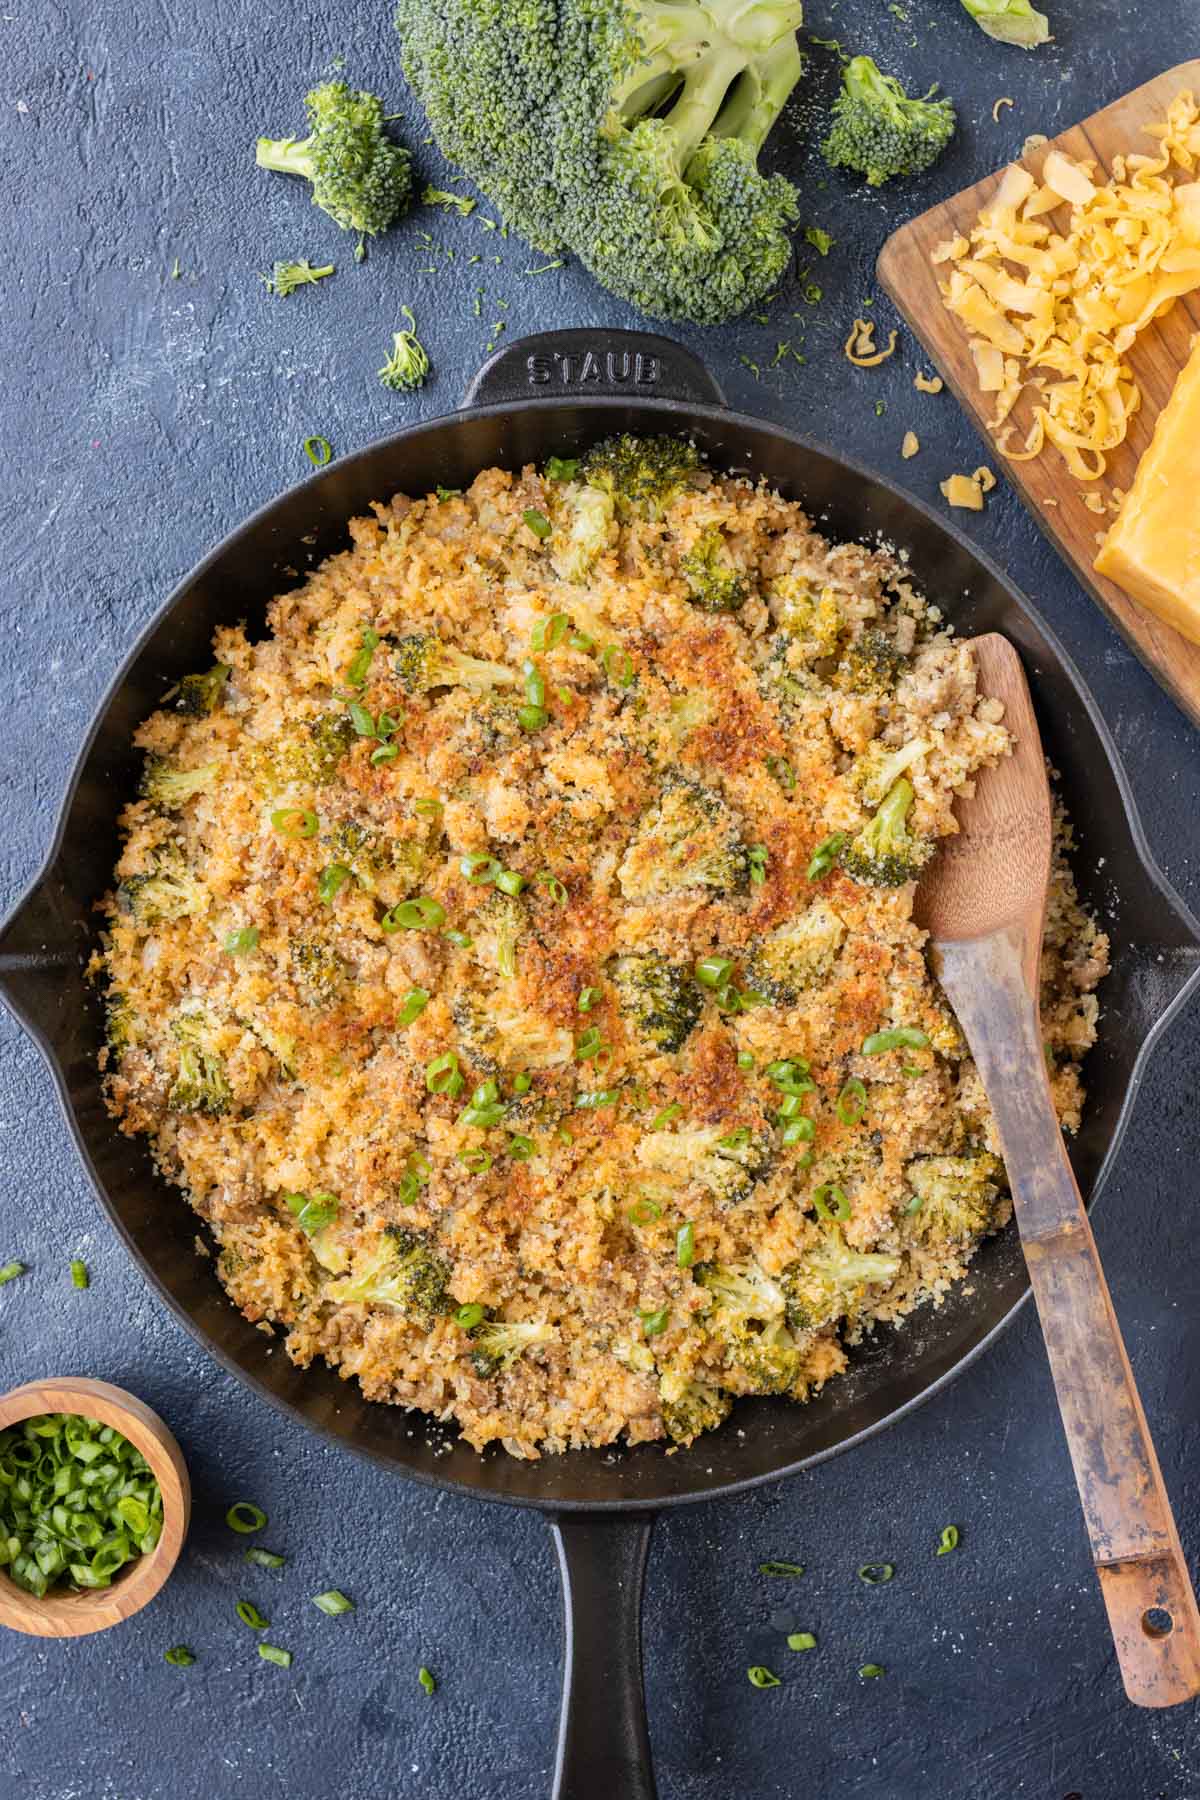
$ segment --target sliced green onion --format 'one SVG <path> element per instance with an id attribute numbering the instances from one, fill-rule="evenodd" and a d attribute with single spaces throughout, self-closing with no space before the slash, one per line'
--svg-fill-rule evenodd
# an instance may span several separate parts
<path id="1" fill-rule="evenodd" d="M 937 1550 L 935 1554 L 939 1556 L 946 1554 L 954 1550 L 959 1545 L 959 1529 L 953 1525 L 949 1525 L 942 1530 Z"/>
<path id="2" fill-rule="evenodd" d="M 514 897 L 520 894 L 526 884 L 526 877 L 518 872 L 502 869 L 495 879 L 495 886 L 502 892 Z"/>
<path id="3" fill-rule="evenodd" d="M 535 624 L 531 636 L 531 647 L 538 652 L 553 650 L 564 640 L 570 627 L 570 621 L 566 613 L 557 612 L 547 617 L 538 619 Z"/>
<path id="4" fill-rule="evenodd" d="M 532 1085 L 532 1077 L 526 1072 L 521 1071 L 514 1076 L 512 1082 L 512 1090 L 515 1095 L 522 1095 L 528 1092 Z"/>
<path id="5" fill-rule="evenodd" d="M 235 1531 L 246 1534 L 260 1530 L 268 1524 L 268 1517 L 261 1509 L 252 1503 L 239 1501 L 229 1507 L 226 1514 L 226 1523 Z"/>
<path id="6" fill-rule="evenodd" d="M 636 1226 L 642 1227 L 655 1222 L 662 1216 L 662 1208 L 656 1201 L 644 1196 L 627 1209 L 627 1217 Z"/>
<path id="7" fill-rule="evenodd" d="M 338 1590 L 328 1590 L 313 1597 L 312 1603 L 325 1614 L 332 1617 L 339 1616 L 354 1610 L 354 1603 Z"/>
<path id="8" fill-rule="evenodd" d="M 277 1569 L 285 1566 L 286 1560 L 284 1556 L 256 1546 L 251 1546 L 243 1553 L 245 1561 L 259 1567 L 267 1569 Z"/>
<path id="9" fill-rule="evenodd" d="M 267 1643 L 260 1642 L 258 1646 L 258 1653 L 260 1658 L 285 1669 L 290 1668 L 293 1659 L 291 1652 Z"/>
<path id="10" fill-rule="evenodd" d="M 22 1275 L 26 1272 L 26 1266 L 18 1261 L 13 1260 L 0 1267 L 0 1285 L 3 1285 Z"/>
<path id="11" fill-rule="evenodd" d="M 906 1065 L 901 1066 L 901 1073 L 908 1078 L 914 1078 L 922 1075 L 927 1072 L 918 1065 Z"/>
<path id="12" fill-rule="evenodd" d="M 357 735 L 369 738 L 379 735 L 375 719 L 368 709 L 357 702 L 351 702 L 347 709 L 348 713 Z"/>
<path id="13" fill-rule="evenodd" d="M 802 1576 L 805 1572 L 805 1566 L 785 1561 L 768 1561 L 758 1565 L 759 1573 L 774 1578 L 794 1578 Z"/>
<path id="14" fill-rule="evenodd" d="M 236 1606 L 236 1613 L 240 1620 L 252 1629 L 260 1630 L 269 1628 L 270 1621 L 257 1609 L 253 1602 L 246 1600 L 239 1600 Z"/>
<path id="15" fill-rule="evenodd" d="M 518 1161 L 528 1160 L 537 1154 L 537 1145 L 534 1139 L 524 1134 L 516 1134 L 510 1137 L 507 1147 L 507 1153 L 513 1160 Z"/>
<path id="16" fill-rule="evenodd" d="M 749 876 L 751 885 L 764 885 L 769 856 L 766 846 L 759 844 L 750 846 L 748 850 Z"/>
<path id="17" fill-rule="evenodd" d="M 432 1164 L 419 1152 L 412 1152 L 398 1186 L 398 1198 L 401 1204 L 408 1205 L 414 1204 L 418 1198 L 421 1187 L 429 1181 L 432 1171 Z"/>
<path id="18" fill-rule="evenodd" d="M 448 942 L 457 947 L 466 949 L 472 947 L 473 939 L 467 934 L 458 930 L 446 929 L 442 934 L 443 938 Z"/>
<path id="19" fill-rule="evenodd" d="M 697 962 L 694 969 L 695 979 L 702 985 L 711 989 L 720 989 L 727 985 L 734 969 L 734 962 L 730 959 L 717 956 L 708 956 Z"/>
<path id="20" fill-rule="evenodd" d="M 194 1653 L 184 1645 L 178 1645 L 168 1649 L 164 1653 L 164 1658 L 167 1663 L 176 1667 L 185 1667 L 192 1666 L 196 1660 Z"/>
<path id="21" fill-rule="evenodd" d="M 857 1672 L 861 1678 L 875 1678 L 882 1677 L 886 1672 L 884 1666 L 873 1663 L 868 1663 L 860 1666 Z"/>
<path id="22" fill-rule="evenodd" d="M 586 985 L 580 992 L 578 998 L 578 1010 L 585 1013 L 589 1011 L 592 1007 L 601 997 L 601 988 Z"/>
<path id="23" fill-rule="evenodd" d="M 679 1103 L 671 1103 L 659 1111 L 651 1122 L 650 1128 L 651 1132 L 664 1129 L 683 1113 L 683 1106 Z"/>
<path id="24" fill-rule="evenodd" d="M 310 1196 L 303 1193 L 285 1193 L 283 1197 L 288 1208 L 305 1234 L 311 1236 L 328 1227 L 337 1218 L 338 1203 L 336 1195 L 326 1191 L 317 1191 Z"/>
<path id="25" fill-rule="evenodd" d="M 541 871 L 535 877 L 535 883 L 546 888 L 552 900 L 560 906 L 565 906 L 568 901 L 568 893 L 566 888 L 560 880 L 548 871 Z"/>
<path id="26" fill-rule="evenodd" d="M 796 778 L 790 764 L 781 757 L 771 756 L 766 759 L 766 764 L 768 771 L 779 784 L 788 795 L 796 789 Z"/>
<path id="27" fill-rule="evenodd" d="M 352 871 L 345 864 L 333 863 L 325 867 L 318 876 L 318 894 L 324 904 L 331 904 L 339 891 L 352 877 Z"/>
<path id="28" fill-rule="evenodd" d="M 399 754 L 399 747 L 393 743 L 382 743 L 371 753 L 370 760 L 373 766 L 378 766 L 395 759 Z"/>
<path id="29" fill-rule="evenodd" d="M 852 1127 L 860 1121 L 865 1111 L 867 1102 L 867 1091 L 862 1081 L 857 1078 L 849 1078 L 838 1095 L 835 1107 L 838 1116 L 842 1123 Z"/>
<path id="30" fill-rule="evenodd" d="M 485 1307 L 479 1303 L 468 1303 L 459 1307 L 455 1315 L 455 1321 L 463 1330 L 471 1331 L 483 1322 L 485 1315 Z"/>
<path id="31" fill-rule="evenodd" d="M 739 991 L 737 995 L 738 1006 L 733 1010 L 749 1010 L 756 1007 L 771 1005 L 772 1003 L 768 996 L 756 990 L 748 989 Z"/>
<path id="32" fill-rule="evenodd" d="M 350 663 L 346 678 L 348 685 L 357 688 L 364 687 L 371 665 L 374 652 L 381 640 L 378 632 L 371 628 L 367 628 L 362 632 L 361 647 Z"/>
<path id="33" fill-rule="evenodd" d="M 225 952 L 232 955 L 245 954 L 258 948 L 261 934 L 256 926 L 249 926 L 232 931 L 225 936 L 223 947 Z"/>
<path id="34" fill-rule="evenodd" d="M 696 1251 L 694 1223 L 688 1221 L 679 1227 L 676 1234 L 676 1262 L 678 1267 L 682 1269 L 690 1268 L 694 1264 Z"/>
<path id="35" fill-rule="evenodd" d="M 414 987 L 406 992 L 397 1020 L 399 1026 L 403 1027 L 413 1023 L 429 1003 L 430 995 L 424 988 Z"/>
<path id="36" fill-rule="evenodd" d="M 786 1086 L 796 1078 L 809 1073 L 809 1064 L 804 1059 L 793 1058 L 774 1060 L 766 1065 L 764 1072 L 767 1078 L 776 1085 Z"/>
<path id="37" fill-rule="evenodd" d="M 534 732 L 544 727 L 548 721 L 548 714 L 544 707 L 531 704 L 519 708 L 517 714 L 518 722 L 522 729 L 528 732 Z"/>
<path id="38" fill-rule="evenodd" d="M 439 818 L 444 810 L 442 802 L 432 797 L 421 797 L 414 802 L 413 809 L 418 816 L 434 819 Z"/>
<path id="39" fill-rule="evenodd" d="M 639 1314 L 644 1336 L 650 1338 L 658 1335 L 665 1331 L 668 1325 L 670 1316 L 668 1307 L 664 1307 L 656 1310 Z"/>
<path id="40" fill-rule="evenodd" d="M 768 1689 L 780 1686 L 780 1679 L 770 1669 L 762 1665 L 755 1665 L 748 1668 L 747 1675 L 751 1684 L 760 1689 Z"/>
<path id="41" fill-rule="evenodd" d="M 535 664 L 527 658 L 522 665 L 526 698 L 530 706 L 542 708 L 545 702 L 545 680 Z"/>
<path id="42" fill-rule="evenodd" d="M 544 472 L 546 478 L 560 482 L 569 482 L 577 476 L 580 465 L 579 458 L 561 458 L 557 456 L 550 456 L 547 460 Z"/>
<path id="43" fill-rule="evenodd" d="M 86 1265 L 82 1260 L 76 1259 L 71 1262 L 70 1270 L 73 1286 L 77 1289 L 84 1290 L 89 1287 L 89 1273 Z"/>
<path id="44" fill-rule="evenodd" d="M 597 1056 L 603 1047 L 603 1039 L 599 1028 L 595 1026 L 590 1026 L 578 1038 L 575 1045 L 575 1057 L 580 1060 L 589 1060 Z"/>
<path id="45" fill-rule="evenodd" d="M 305 439 L 303 445 L 305 453 L 315 468 L 321 468 L 325 466 L 331 461 L 333 452 L 328 440 L 323 437 L 314 435 Z"/>
<path id="46" fill-rule="evenodd" d="M 607 675 L 620 687 L 629 687 L 634 680 L 634 665 L 631 657 L 624 647 L 613 645 L 606 648 L 602 653 L 601 661 Z"/>
<path id="47" fill-rule="evenodd" d="M 595 648 L 595 641 L 586 634 L 574 632 L 569 639 L 569 647 L 584 654 L 592 652 Z"/>
<path id="48" fill-rule="evenodd" d="M 436 1094 L 458 1092 L 463 1084 L 463 1079 L 459 1071 L 458 1059 L 455 1052 L 447 1051 L 429 1062 L 425 1069 L 425 1078 L 427 1089 Z M 457 1078 L 458 1088 L 454 1088 L 453 1083 Z"/>
<path id="49" fill-rule="evenodd" d="M 781 1144 L 788 1146 L 801 1141 L 808 1142 L 813 1139 L 815 1132 L 814 1122 L 806 1116 L 787 1119 L 781 1134 Z"/>
<path id="50" fill-rule="evenodd" d="M 552 533 L 552 527 L 545 515 L 535 509 L 524 509 L 522 516 L 525 524 L 536 537 L 543 540 L 547 539 Z"/>
<path id="51" fill-rule="evenodd" d="M 787 1646 L 790 1650 L 797 1652 L 807 1651 L 816 1648 L 817 1642 L 816 1636 L 809 1632 L 790 1633 L 786 1638 Z"/>
<path id="52" fill-rule="evenodd" d="M 816 847 L 806 871 L 806 879 L 811 882 L 821 879 L 829 873 L 846 840 L 846 833 L 834 833 L 824 839 Z"/>
<path id="53" fill-rule="evenodd" d="M 427 1667 L 421 1667 L 418 1672 L 418 1679 L 419 1683 L 427 1695 L 431 1696 L 435 1693 L 437 1684 L 434 1676 Z"/>
<path id="54" fill-rule="evenodd" d="M 463 856 L 460 860 L 460 871 L 471 885 L 490 885 L 500 872 L 501 866 L 498 860 L 485 853 L 472 853 Z"/>
<path id="55" fill-rule="evenodd" d="M 927 1048 L 930 1041 L 926 1033 L 917 1028 L 897 1027 L 873 1033 L 863 1041 L 862 1054 L 872 1056 L 886 1053 L 899 1048 Z"/>
<path id="56" fill-rule="evenodd" d="M 457 1159 L 471 1174 L 482 1174 L 488 1172 L 493 1164 L 494 1159 L 490 1152 L 482 1149 L 461 1151 L 457 1153 Z"/>
<path id="57" fill-rule="evenodd" d="M 881 1585 L 891 1581 L 895 1573 L 894 1565 L 887 1563 L 871 1565 L 862 1565 L 857 1572 L 859 1577 L 866 1585 Z"/>
<path id="58" fill-rule="evenodd" d="M 738 1052 L 737 1059 L 737 1066 L 742 1070 L 748 1072 L 754 1071 L 755 1067 L 755 1060 L 752 1054 L 746 1051 Z"/>
<path id="59" fill-rule="evenodd" d="M 615 1104 L 619 1098 L 619 1093 L 617 1089 L 600 1089 L 580 1092 L 576 1097 L 575 1105 L 577 1109 L 599 1109 Z"/>
<path id="60" fill-rule="evenodd" d="M 745 1147 L 751 1140 L 752 1134 L 751 1128 L 747 1126 L 740 1126 L 718 1140 L 719 1146 L 726 1149 L 735 1150 Z"/>
<path id="61" fill-rule="evenodd" d="M 845 1192 L 838 1184 L 818 1186 L 813 1192 L 813 1202 L 815 1210 L 822 1219 L 843 1222 L 851 1218 L 851 1204 Z"/>
<path id="62" fill-rule="evenodd" d="M 291 808 L 286 808 L 273 811 L 270 815 L 270 823 L 283 836 L 294 839 L 306 839 L 314 837 L 319 829 L 319 821 L 316 813 L 310 810 Z"/>
<path id="63" fill-rule="evenodd" d="M 799 1113 L 804 1103 L 804 1096 L 793 1091 L 785 1091 L 777 1112 L 777 1117 L 782 1120 L 790 1120 Z"/>
<path id="64" fill-rule="evenodd" d="M 420 896 L 399 903 L 387 911 L 379 921 L 381 929 L 389 933 L 402 929 L 411 930 L 435 929 L 444 923 L 446 916 L 445 909 L 435 900 L 427 896 Z"/>

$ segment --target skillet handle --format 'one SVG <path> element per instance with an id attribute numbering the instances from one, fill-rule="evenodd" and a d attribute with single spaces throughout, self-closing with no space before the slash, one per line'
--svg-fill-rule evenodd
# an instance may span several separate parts
<path id="1" fill-rule="evenodd" d="M 657 1800 L 645 1708 L 642 1673 L 641 1618 L 644 1574 L 654 1515 L 560 1514 L 550 1520 L 563 1584 L 565 1623 L 565 1664 L 553 1800 Z"/>
<path id="2" fill-rule="evenodd" d="M 464 407 L 471 407 L 553 397 L 651 399 L 675 401 L 687 405 L 726 406 L 721 387 L 695 354 L 661 334 L 598 328 L 556 330 L 523 337 L 500 349 L 480 367 L 466 390 Z"/>

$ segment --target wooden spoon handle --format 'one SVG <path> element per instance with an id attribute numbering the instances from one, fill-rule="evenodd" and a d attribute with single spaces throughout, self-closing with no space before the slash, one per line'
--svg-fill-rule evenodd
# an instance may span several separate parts
<path id="1" fill-rule="evenodd" d="M 1036 1005 L 1023 973 L 1031 966 L 1025 932 L 1015 928 L 981 939 L 937 945 L 934 962 L 976 1060 L 1000 1133 L 1019 1227 L 1090 1539 L 1127 1695 L 1148 1708 L 1172 1705 L 1200 1695 L 1200 1617 L 1173 1516 L 1088 1219 L 1065 1151 L 1048 1084 Z"/>

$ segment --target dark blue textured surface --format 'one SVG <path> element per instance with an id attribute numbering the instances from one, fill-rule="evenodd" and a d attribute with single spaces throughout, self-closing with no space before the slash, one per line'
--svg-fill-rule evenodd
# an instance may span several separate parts
<path id="1" fill-rule="evenodd" d="M 575 268 L 524 278 L 543 259 L 468 220 L 421 212 L 354 266 L 348 244 L 294 183 L 254 172 L 249 146 L 258 130 L 297 131 L 302 91 L 344 55 L 347 75 L 406 107 L 385 3 L 255 9 L 246 2 L 17 8 L 1 19 L 0 149 L 4 170 L 6 666 L 0 912 L 37 870 L 81 732 L 119 657 L 180 573 L 251 509 L 307 471 L 301 439 L 321 431 L 341 453 L 417 417 L 451 409 L 501 319 L 509 337 L 546 326 L 635 322 Z M 550 1546 L 540 1519 L 409 1488 L 319 1444 L 220 1375 L 150 1296 L 99 1218 L 36 1054 L 0 1017 L 0 1259 L 19 1255 L 32 1273 L 0 1291 L 0 1387 L 40 1374 L 83 1370 L 132 1387 L 163 1412 L 182 1440 L 196 1486 L 196 1524 L 179 1571 L 161 1598 L 117 1634 L 61 1645 L 0 1633 L 3 1791 L 38 1800 L 420 1796 L 542 1800 L 549 1788 L 560 1651 L 559 1604 Z M 648 1692 L 663 1800 L 852 1800 L 1199 1800 L 1197 1713 L 1139 1714 L 1122 1701 L 1034 1318 L 1028 1313 L 997 1349 L 940 1399 L 881 1439 L 788 1485 L 667 1517 L 652 1547 L 647 1622 Z M 732 402 L 841 445 L 932 499 L 946 473 L 976 466 L 981 449 L 950 399 L 915 395 L 916 345 L 876 372 L 852 372 L 839 352 L 888 228 L 1014 153 L 1028 131 L 1055 131 L 1200 47 L 1196 0 L 1048 0 L 1058 41 L 1028 56 L 987 43 L 952 0 L 894 8 L 849 0 L 812 7 L 811 30 L 872 51 L 917 87 L 937 76 L 960 103 L 963 130 L 936 171 L 901 191 L 856 192 L 824 174 L 811 146 L 835 76 L 822 51 L 779 133 L 779 162 L 810 185 L 810 216 L 838 240 L 810 269 L 825 295 L 815 308 L 786 288 L 767 323 L 682 334 L 716 369 Z M 1195 1014 L 1177 1021 L 1152 1068 L 1096 1228 L 1187 1548 L 1200 1553 L 1200 1256 L 1191 1217 L 1200 1147 Z M 1118 738 L 1156 854 L 1196 908 L 1200 739 L 1126 652 L 1002 486 L 972 529 L 1042 607 L 1084 670 Z M 414 400 L 387 394 L 374 378 L 405 300 L 414 308 L 436 372 Z M 264 1541 L 290 1555 L 286 1572 L 249 1571 L 222 1515 L 235 1496 L 253 1497 L 272 1515 Z M 255 277 L 274 257 L 338 260 L 335 279 L 278 303 Z M 290 1673 L 261 1663 L 233 1608 L 251 1596 L 296 1658 Z M 356 1598 L 355 1615 L 329 1621 L 307 1599 L 332 1584 Z M 768 1556 L 807 1564 L 797 1583 L 766 1583 L 754 1570 Z M 861 1587 L 855 1565 L 884 1556 L 898 1565 L 889 1587 Z M 762 1660 L 784 1675 L 779 1690 L 755 1692 L 743 1671 Z M 797 1657 L 782 1644 L 788 1626 L 817 1632 L 820 1650 Z M 191 1671 L 167 1668 L 161 1651 L 182 1640 L 199 1652 Z M 66 1265 L 78 1253 L 93 1270 L 89 1292 L 72 1290 Z M 939 1528 L 959 1523 L 963 1548 L 935 1560 Z M 911 425 L 924 450 L 901 465 L 898 440 Z M 432 1701 L 415 1682 L 422 1661 L 441 1677 Z M 809 359 L 767 369 L 781 340 Z M 432 148 L 419 151 L 423 175 L 446 182 Z M 887 1665 L 885 1680 L 857 1681 L 865 1660 Z M 1018 102 L 992 125 L 991 102 L 1005 92 Z M 457 253 L 430 255 L 421 230 Z"/>

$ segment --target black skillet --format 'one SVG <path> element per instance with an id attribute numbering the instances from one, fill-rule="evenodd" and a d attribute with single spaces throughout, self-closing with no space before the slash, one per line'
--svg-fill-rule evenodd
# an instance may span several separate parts
<path id="1" fill-rule="evenodd" d="M 260 626 L 268 598 L 346 542 L 346 521 L 377 498 L 467 484 L 479 469 L 572 454 L 612 431 L 688 433 L 720 467 L 751 472 L 804 502 L 834 538 L 883 538 L 909 551 L 917 581 L 966 634 L 1000 630 L 1019 647 L 1035 698 L 1044 741 L 1078 832 L 1075 866 L 1084 899 L 1111 933 L 1114 969 L 1104 987 L 1101 1037 L 1087 1064 L 1088 1110 L 1071 1155 L 1084 1194 L 1094 1198 L 1112 1161 L 1153 1039 L 1200 981 L 1200 930 L 1151 860 L 1112 741 L 1065 652 L 999 572 L 945 521 L 878 477 L 798 435 L 728 411 L 716 383 L 682 347 L 656 336 L 598 330 L 557 332 L 516 342 L 483 367 L 458 414 L 413 428 L 338 461 L 255 514 L 188 575 L 136 645 L 101 707 L 82 748 L 46 866 L 0 933 L 0 991 L 45 1054 L 79 1149 L 107 1212 L 141 1268 L 191 1333 L 262 1396 L 332 1439 L 413 1479 L 546 1512 L 557 1544 L 566 1601 L 566 1668 L 555 1787 L 557 1800 L 651 1800 L 655 1792 L 642 1696 L 640 1626 L 642 1577 L 655 1510 L 723 1495 L 795 1472 L 863 1439 L 945 1386 L 1009 1323 L 1028 1291 L 1021 1251 L 1012 1228 L 980 1249 L 970 1289 L 855 1351 L 850 1371 L 804 1408 L 766 1399 L 740 1403 L 732 1424 L 669 1457 L 658 1446 L 519 1461 L 498 1452 L 482 1457 L 435 1427 L 412 1436 L 410 1415 L 368 1402 L 324 1366 L 297 1371 L 229 1304 L 195 1245 L 197 1218 L 155 1175 L 143 1144 L 120 1136 L 104 1112 L 97 1073 L 99 1007 L 82 971 L 97 930 L 91 903 L 106 890 L 117 852 L 117 815 L 140 770 L 131 734 L 180 674 L 207 665 L 214 626 L 243 618 Z"/>

